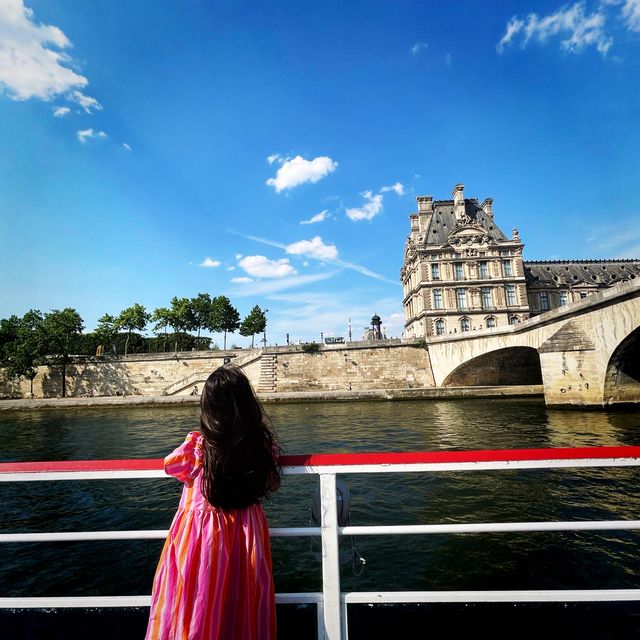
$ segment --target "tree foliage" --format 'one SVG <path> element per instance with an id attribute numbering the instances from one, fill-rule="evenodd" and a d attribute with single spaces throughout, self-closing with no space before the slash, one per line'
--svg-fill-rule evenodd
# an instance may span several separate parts
<path id="1" fill-rule="evenodd" d="M 198 331 L 198 338 L 200 338 L 200 333 L 202 328 L 206 328 L 210 322 L 213 309 L 213 303 L 209 294 L 205 293 L 201 293 L 190 300 L 188 315 L 189 325 L 189 329 Z"/>
<path id="2" fill-rule="evenodd" d="M 107 349 L 111 349 L 115 344 L 115 340 L 118 332 L 118 328 L 115 317 L 109 314 L 104 314 L 98 321 L 98 325 L 94 333 L 98 343 L 104 345 Z"/>
<path id="3" fill-rule="evenodd" d="M 266 316 L 264 311 L 262 311 L 258 305 L 255 305 L 240 325 L 240 335 L 247 337 L 251 336 L 252 339 L 251 348 L 254 348 L 254 338 L 256 333 L 264 332 L 266 328 Z"/>
<path id="4" fill-rule="evenodd" d="M 125 354 L 127 356 L 129 339 L 133 331 L 143 331 L 149 321 L 151 316 L 141 304 L 136 303 L 132 306 L 125 309 L 120 313 L 115 322 L 116 329 L 123 329 L 127 330 L 128 336 L 125 346 Z"/>
<path id="5" fill-rule="evenodd" d="M 37 373 L 37 366 L 43 360 L 43 316 L 39 311 L 31 310 L 21 318 L 15 315 L 7 319 L 0 320 L 0 358 L 5 370 L 5 374 L 9 379 L 24 377 L 30 381 L 30 393 L 33 397 L 33 381 Z"/>
<path id="6" fill-rule="evenodd" d="M 219 296 L 213 299 L 212 327 L 211 328 L 212 331 L 222 331 L 224 334 L 224 345 L 222 348 L 226 350 L 226 344 L 227 332 L 232 333 L 236 331 L 240 325 L 240 315 L 236 308 L 232 306 L 230 300 L 224 296 Z"/>
<path id="7" fill-rule="evenodd" d="M 190 328 L 192 321 L 190 303 L 190 299 L 185 297 L 182 298 L 174 297 L 171 300 L 171 306 L 169 316 L 169 326 L 171 326 L 175 334 L 186 331 Z M 177 353 L 178 343 L 176 339 L 175 344 L 175 350 Z"/>
<path id="8" fill-rule="evenodd" d="M 75 336 L 81 334 L 83 328 L 83 320 L 75 309 L 66 308 L 62 310 L 54 310 L 44 315 L 42 326 L 43 345 L 49 359 L 62 365 L 62 396 L 66 398 L 66 369 L 69 359 L 70 347 Z"/>

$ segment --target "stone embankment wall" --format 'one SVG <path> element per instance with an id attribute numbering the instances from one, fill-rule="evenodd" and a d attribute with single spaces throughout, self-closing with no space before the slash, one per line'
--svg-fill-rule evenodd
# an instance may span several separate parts
<path id="1" fill-rule="evenodd" d="M 365 342 L 326 346 L 315 353 L 305 353 L 301 346 L 280 347 L 267 350 L 274 360 L 273 373 L 275 377 L 275 390 L 283 392 L 298 391 L 332 390 L 402 389 L 433 387 L 434 383 L 428 353 L 423 347 L 394 340 L 384 340 L 376 343 Z M 260 381 L 260 390 L 268 391 L 266 378 Z"/>
<path id="2" fill-rule="evenodd" d="M 67 396 L 72 397 L 139 395 L 143 396 L 188 395 L 196 385 L 199 391 L 209 374 L 224 363 L 225 358 L 243 369 L 256 389 L 261 392 L 336 390 L 405 389 L 434 386 L 428 354 L 424 348 L 394 340 L 386 340 L 375 343 L 365 342 L 323 346 L 316 353 L 305 353 L 300 345 L 227 351 L 189 352 L 162 354 L 138 354 L 125 357 L 98 357 L 76 358 L 67 367 Z M 50 367 L 40 367 L 33 386 L 35 398 L 61 397 L 61 366 L 55 365 Z M 0 380 L 0 397 L 27 398 L 30 392 L 29 380 L 12 381 Z"/>
<path id="3" fill-rule="evenodd" d="M 243 368 L 252 382 L 257 383 L 260 369 L 260 353 L 256 350 L 237 351 L 182 352 L 167 354 L 138 354 L 125 357 L 100 357 L 76 358 L 67 367 L 67 396 L 72 397 L 137 395 L 152 396 L 190 394 L 195 384 L 201 392 L 203 382 L 213 370 L 222 365 L 226 357 Z M 62 395 L 61 366 L 55 365 L 50 367 L 39 367 L 33 386 L 35 398 L 58 397 Z M 30 381 L 0 381 L 0 397 L 27 398 L 30 392 Z"/>

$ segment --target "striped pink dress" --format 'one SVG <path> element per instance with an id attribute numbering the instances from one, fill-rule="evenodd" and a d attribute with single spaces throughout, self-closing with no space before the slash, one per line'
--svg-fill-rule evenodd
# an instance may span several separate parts
<path id="1" fill-rule="evenodd" d="M 212 506 L 201 493 L 198 477 L 202 468 L 202 436 L 197 432 L 190 432 L 183 444 L 164 459 L 165 471 L 184 483 L 180 504 L 169 531 L 154 578 L 150 615 L 145 639 L 180 640 L 271 640 L 276 637 L 274 591 L 268 527 L 262 507 L 257 504 L 245 508 L 226 511 Z"/>

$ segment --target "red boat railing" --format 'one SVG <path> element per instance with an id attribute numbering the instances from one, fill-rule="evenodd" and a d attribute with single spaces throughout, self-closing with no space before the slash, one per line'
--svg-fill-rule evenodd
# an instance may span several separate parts
<path id="1" fill-rule="evenodd" d="M 495 532 L 617 530 L 640 529 L 640 520 L 487 523 L 432 525 L 425 524 L 390 526 L 338 526 L 336 476 L 341 473 L 433 473 L 449 471 L 480 471 L 484 470 L 640 466 L 640 447 L 589 447 L 548 449 L 335 454 L 285 456 L 279 461 L 286 475 L 319 475 L 322 519 L 320 527 L 270 528 L 270 534 L 275 537 L 321 536 L 323 591 L 316 593 L 281 593 L 276 595 L 276 603 L 316 603 L 318 612 L 318 638 L 337 640 L 347 637 L 347 605 L 359 603 L 489 602 L 640 601 L 640 589 L 598 589 L 580 590 L 340 592 L 338 536 L 378 535 L 481 533 Z M 144 478 L 169 478 L 164 473 L 161 459 L 107 460 L 0 463 L 0 481 L 14 482 Z M 122 596 L 100 597 L 75 597 L 0 598 L 0 608 L 116 607 L 149 606 L 151 596 Z M 164 538 L 167 530 L 15 533 L 0 534 L 0 543 L 15 542 Z"/>

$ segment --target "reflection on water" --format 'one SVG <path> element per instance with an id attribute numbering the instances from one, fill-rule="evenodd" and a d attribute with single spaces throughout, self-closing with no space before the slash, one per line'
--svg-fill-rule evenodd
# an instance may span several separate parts
<path id="1" fill-rule="evenodd" d="M 548 410 L 541 401 L 480 399 L 375 403 L 339 403 L 276 405 L 267 407 L 287 453 L 525 448 L 640 445 L 640 414 Z M 367 562 L 364 572 L 356 578 L 347 565 L 342 569 L 344 590 L 449 589 L 637 588 L 640 559 L 637 532 L 433 535 L 435 536 L 363 537 L 356 544 Z M 639 472 L 636 468 L 443 473 L 400 475 L 345 475 L 352 493 L 352 524 L 391 524 L 640 518 Z M 27 460 L 162 457 L 180 443 L 186 432 L 198 427 L 196 407 L 130 408 L 0 414 L 1 460 Z M 0 485 L 5 531 L 136 529 L 167 528 L 177 505 L 180 487 L 174 480 L 111 481 L 8 484 Z M 0 549 L 0 593 L 7 595 L 115 595 L 148 593 L 162 541 L 2 545 Z M 278 592 L 319 590 L 321 577 L 313 542 L 307 539 L 273 539 L 274 567 Z M 316 478 L 289 476 L 266 507 L 271 526 L 307 526 Z"/>

